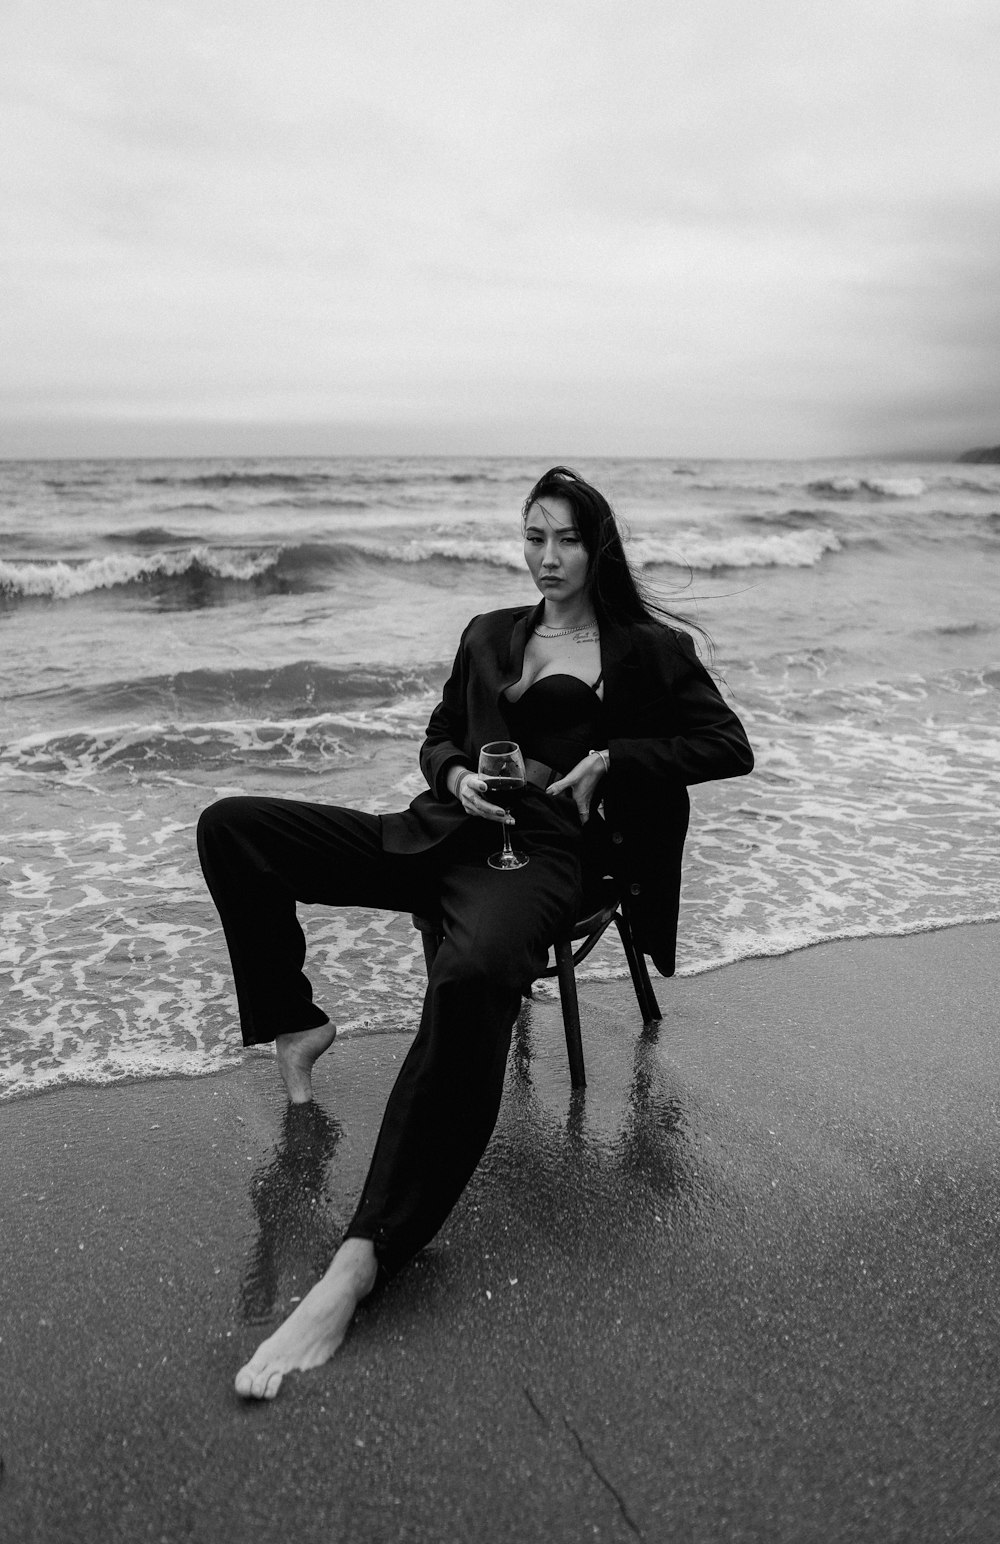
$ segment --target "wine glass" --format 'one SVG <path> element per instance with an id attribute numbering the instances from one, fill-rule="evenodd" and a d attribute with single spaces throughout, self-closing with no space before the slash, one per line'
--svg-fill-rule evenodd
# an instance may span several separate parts
<path id="1" fill-rule="evenodd" d="M 513 803 L 522 793 L 526 784 L 525 766 L 519 746 L 510 740 L 486 743 L 481 749 L 478 766 L 479 774 L 486 782 L 485 795 L 509 811 Z M 487 858 L 488 865 L 496 869 L 509 870 L 525 866 L 529 860 L 526 855 L 512 848 L 509 836 L 509 824 L 505 820 L 503 828 L 503 849 Z"/>

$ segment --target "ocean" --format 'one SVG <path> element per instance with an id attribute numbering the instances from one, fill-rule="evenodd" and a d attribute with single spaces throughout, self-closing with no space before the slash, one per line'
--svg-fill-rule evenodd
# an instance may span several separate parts
<path id="1" fill-rule="evenodd" d="M 386 810 L 404 807 L 421 786 L 416 752 L 466 620 L 477 612 L 536 599 L 520 557 L 519 505 L 543 464 L 508 457 L 0 462 L 0 1008 L 0 1097 L 24 1096 L 58 1084 L 217 1071 L 242 1061 L 226 948 L 196 860 L 194 830 L 200 808 L 226 793 L 267 793 Z M 746 725 L 759 761 L 752 777 L 695 788 L 678 946 L 682 975 L 842 937 L 906 933 L 1000 917 L 997 811 L 1000 806 L 1000 466 L 586 459 L 573 464 L 608 494 L 625 523 L 632 559 L 673 609 L 706 627 L 716 645 L 710 668 Z M 407 916 L 303 907 L 315 993 L 345 1034 L 416 1027 L 424 962 Z M 625 961 L 609 941 L 581 973 L 624 977 Z"/>

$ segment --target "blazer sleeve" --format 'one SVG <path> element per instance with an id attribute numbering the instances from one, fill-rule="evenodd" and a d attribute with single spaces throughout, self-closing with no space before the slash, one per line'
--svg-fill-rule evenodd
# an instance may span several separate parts
<path id="1" fill-rule="evenodd" d="M 672 631 L 658 646 L 648 674 L 657 678 L 642 715 L 641 734 L 611 738 L 608 746 L 612 770 L 637 772 L 685 785 L 743 775 L 753 770 L 753 753 L 739 718 L 726 704 L 707 670 L 700 662 L 689 634 Z"/>
<path id="2" fill-rule="evenodd" d="M 444 686 L 441 700 L 432 712 L 419 755 L 420 768 L 434 797 L 443 801 L 451 798 L 446 781 L 448 770 L 454 765 L 470 766 L 468 747 L 468 702 L 470 655 L 467 643 L 469 632 L 477 618 L 473 617 L 463 633 L 450 675 Z"/>

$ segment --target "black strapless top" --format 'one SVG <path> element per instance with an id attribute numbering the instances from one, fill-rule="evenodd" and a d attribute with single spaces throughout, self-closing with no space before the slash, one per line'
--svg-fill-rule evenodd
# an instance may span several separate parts
<path id="1" fill-rule="evenodd" d="M 534 681 L 515 702 L 502 695 L 500 705 L 512 739 L 520 745 L 524 756 L 545 764 L 561 775 L 569 771 L 595 747 L 602 747 L 604 735 L 604 705 L 597 693 L 602 676 L 592 686 L 570 674 L 551 674 Z"/>

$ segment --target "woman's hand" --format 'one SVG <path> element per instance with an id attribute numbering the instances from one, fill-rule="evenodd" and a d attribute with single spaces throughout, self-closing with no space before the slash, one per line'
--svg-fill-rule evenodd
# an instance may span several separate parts
<path id="1" fill-rule="evenodd" d="M 545 791 L 547 796 L 558 796 L 568 791 L 572 796 L 582 823 L 586 823 L 590 815 L 591 805 L 597 786 L 608 770 L 605 755 L 597 751 L 592 751 L 565 776 L 549 785 Z"/>
<path id="2" fill-rule="evenodd" d="M 486 789 L 486 780 L 468 769 L 456 768 L 448 775 L 448 785 L 467 815 L 501 822 L 508 821 L 514 825 L 514 818 L 499 806 L 490 802 L 483 796 Z"/>

